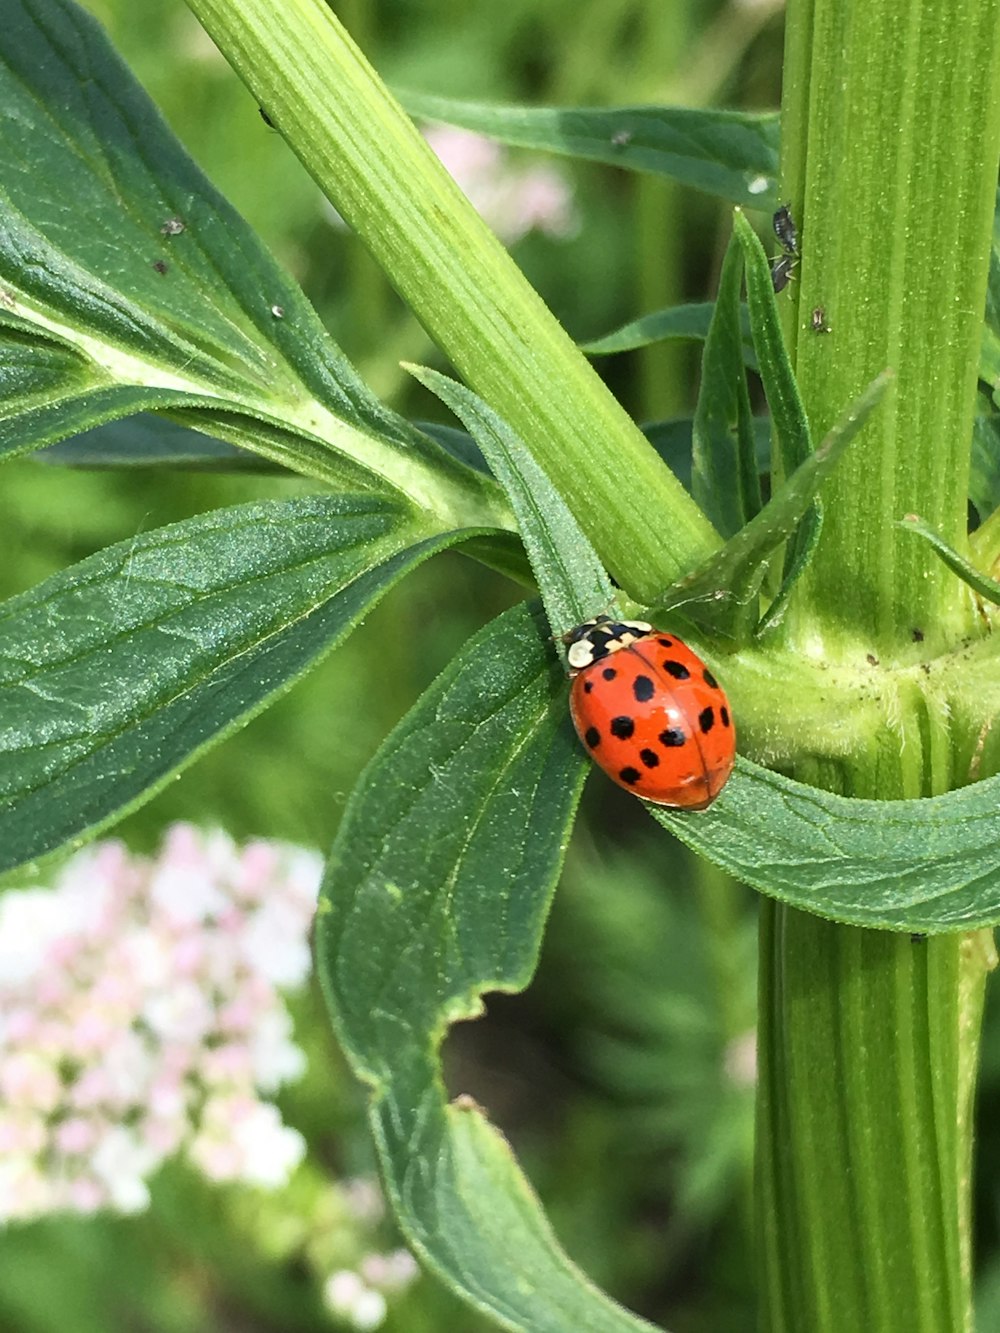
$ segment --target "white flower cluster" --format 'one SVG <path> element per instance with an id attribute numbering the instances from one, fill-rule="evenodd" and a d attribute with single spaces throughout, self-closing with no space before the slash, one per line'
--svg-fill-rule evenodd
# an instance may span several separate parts
<path id="1" fill-rule="evenodd" d="M 371 1253 L 363 1258 L 358 1269 L 340 1269 L 331 1274 L 323 1286 L 323 1296 L 328 1308 L 362 1333 L 381 1327 L 388 1313 L 387 1296 L 400 1292 L 413 1281 L 419 1271 L 412 1255 L 403 1248 L 387 1253 Z"/>
<path id="2" fill-rule="evenodd" d="M 324 1280 L 322 1292 L 327 1308 L 340 1320 L 362 1333 L 379 1328 L 388 1314 L 390 1298 L 403 1292 L 418 1277 L 419 1271 L 415 1258 L 404 1248 L 386 1252 L 369 1250 L 354 1256 L 351 1267 L 337 1266 Z M 358 1234 L 377 1229 L 385 1214 L 385 1200 L 375 1181 L 364 1178 L 355 1178 L 339 1182 L 328 1200 L 334 1207 L 343 1208 L 358 1228 Z M 338 1229 L 328 1225 L 322 1229 L 324 1237 Z M 321 1269 L 330 1267 L 321 1261 L 316 1266 Z"/>
<path id="3" fill-rule="evenodd" d="M 555 239 L 567 239 L 579 231 L 579 219 L 575 206 L 572 186 L 557 166 L 541 163 L 522 166 L 513 165 L 506 148 L 476 133 L 448 126 L 433 126 L 424 130 L 425 137 L 438 158 L 476 210 L 505 244 L 512 245 L 534 230 Z M 324 202 L 323 209 L 329 221 L 338 229 L 347 225 L 333 206 Z"/>
<path id="4" fill-rule="evenodd" d="M 147 1179 L 166 1157 L 182 1151 L 208 1178 L 274 1187 L 284 1183 L 304 1152 L 303 1139 L 261 1095 L 302 1074 L 304 1064 L 280 990 L 302 984 L 310 967 L 308 937 L 320 876 L 320 859 L 308 851 L 260 841 L 238 848 L 227 835 L 176 824 L 154 860 L 131 855 L 119 842 L 104 842 L 70 860 L 52 888 L 10 891 L 0 897 L 0 1222 L 56 1211 L 141 1210 L 148 1203 Z"/>
<path id="5" fill-rule="evenodd" d="M 506 244 L 512 244 L 534 229 L 559 240 L 572 235 L 578 228 L 572 190 L 565 176 L 557 167 L 547 164 L 537 164 L 520 167 L 513 166 L 505 149 L 498 144 L 476 133 L 448 126 L 431 126 L 424 131 L 425 137 L 439 159 L 477 211 Z"/>

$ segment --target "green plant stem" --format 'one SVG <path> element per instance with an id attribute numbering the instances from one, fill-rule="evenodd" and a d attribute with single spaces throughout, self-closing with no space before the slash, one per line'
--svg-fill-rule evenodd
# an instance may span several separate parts
<path id="1" fill-rule="evenodd" d="M 796 588 L 785 630 L 789 647 L 838 668 L 867 641 L 873 673 L 904 667 L 916 647 L 927 659 L 893 712 L 880 685 L 870 698 L 884 718 L 867 742 L 833 766 L 825 758 L 793 763 L 794 777 L 861 795 L 887 798 L 935 794 L 970 779 L 979 719 L 928 690 L 934 659 L 980 633 L 969 592 L 928 547 L 895 525 L 906 512 L 918 512 L 955 548 L 964 552 L 969 446 L 1000 137 L 1000 3 L 939 0 L 792 0 L 788 8 L 783 115 L 784 191 L 798 220 L 802 261 L 786 305 L 797 374 L 816 439 L 863 383 L 888 364 L 896 373 L 896 388 L 824 488 L 824 525 L 813 564 Z M 971 1327 L 969 1222 L 971 1142 L 969 1117 L 987 953 L 975 938 L 944 937 L 928 941 L 840 927 L 767 902 L 762 910 L 758 1130 L 758 1212 L 763 1269 L 762 1327 L 771 1333 L 954 1333 Z M 820 305 L 832 332 L 817 334 L 809 325 Z"/>
<path id="2" fill-rule="evenodd" d="M 319 0 L 189 0 L 190 6 L 293 148 L 464 378 L 520 435 L 564 497 L 606 564 L 630 594 L 649 603 L 668 581 L 718 544 L 714 530 L 662 463 L 455 185 L 329 9 Z M 620 521 L 626 507 L 630 523 Z"/>
<path id="3" fill-rule="evenodd" d="M 787 303 L 798 379 L 818 440 L 845 403 L 887 365 L 897 372 L 895 395 L 866 428 L 863 446 L 854 449 L 824 490 L 827 509 L 819 551 L 788 622 L 802 639 L 820 630 L 835 652 L 839 629 L 872 635 L 872 650 L 880 657 L 908 641 L 915 625 L 938 650 L 972 627 L 971 597 L 955 595 L 954 579 L 890 523 L 917 512 L 951 545 L 964 551 L 969 453 L 1000 140 L 1000 5 L 994 0 L 970 5 L 964 0 L 795 0 L 789 5 L 782 124 L 784 194 L 798 219 L 802 260 Z M 810 326 L 811 311 L 821 305 L 832 332 L 817 335 Z"/>
<path id="4" fill-rule="evenodd" d="M 969 1217 L 970 1135 L 969 1118 L 986 959 L 977 937 L 920 939 L 837 926 L 766 902 L 762 905 L 759 1066 L 758 1211 L 765 1272 L 762 1327 L 770 1333 L 956 1333 L 971 1326 Z"/>

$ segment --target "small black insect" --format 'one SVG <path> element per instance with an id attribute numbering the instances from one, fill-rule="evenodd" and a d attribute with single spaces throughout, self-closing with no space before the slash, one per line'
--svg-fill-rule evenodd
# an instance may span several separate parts
<path id="1" fill-rule="evenodd" d="M 818 306 L 813 309 L 811 316 L 811 327 L 814 332 L 821 333 L 827 333 L 831 332 L 831 328 L 826 319 L 825 309 L 821 306 Z"/>
<path id="2" fill-rule="evenodd" d="M 770 269 L 774 293 L 779 293 L 786 287 L 791 277 L 793 269 L 798 262 L 797 258 L 786 254 L 771 261 Z"/>
<path id="3" fill-rule="evenodd" d="M 263 107 L 258 107 L 259 114 L 266 125 L 271 128 L 275 128 L 274 122 L 271 119 Z"/>
<path id="4" fill-rule="evenodd" d="M 784 204 L 773 214 L 773 226 L 775 234 L 787 255 L 798 255 L 798 242 L 796 226 L 790 212 L 789 205 Z"/>
<path id="5" fill-rule="evenodd" d="M 168 272 L 168 266 L 166 262 L 162 260 L 157 260 L 152 263 L 153 269 L 162 276 Z"/>

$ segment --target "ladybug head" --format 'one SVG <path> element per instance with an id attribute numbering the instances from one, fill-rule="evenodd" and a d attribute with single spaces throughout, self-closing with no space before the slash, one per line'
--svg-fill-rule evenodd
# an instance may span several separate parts
<path id="1" fill-rule="evenodd" d="M 571 675 L 621 649 L 652 632 L 652 626 L 646 622 L 636 621 L 617 621 L 606 615 L 600 615 L 576 627 L 563 636 L 563 642 L 568 645 L 567 659 Z"/>

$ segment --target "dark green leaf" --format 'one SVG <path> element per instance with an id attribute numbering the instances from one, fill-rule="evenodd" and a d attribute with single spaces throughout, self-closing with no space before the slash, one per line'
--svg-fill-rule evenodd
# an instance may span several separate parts
<path id="1" fill-rule="evenodd" d="M 522 605 L 505 614 L 473 639 L 382 746 L 348 804 L 330 859 L 317 920 L 317 962 L 339 1037 L 355 1071 L 371 1088 L 371 1116 L 386 1186 L 409 1244 L 449 1285 L 507 1329 L 556 1333 L 575 1328 L 627 1333 L 646 1328 L 596 1291 L 562 1253 L 505 1142 L 467 1099 L 445 1107 L 438 1056 L 446 1025 L 481 1013 L 483 993 L 522 989 L 530 980 L 586 763 L 567 721 L 564 681 L 542 620 Z"/>
<path id="2" fill-rule="evenodd" d="M 190 470 L 280 472 L 285 470 L 255 454 L 161 417 L 141 413 L 123 420 L 109 422 L 39 451 L 36 461 L 72 468 L 97 469 L 177 468 Z"/>
<path id="3" fill-rule="evenodd" d="M 574 109 L 528 108 L 463 102 L 410 91 L 399 95 L 404 106 L 413 116 L 466 128 L 512 145 L 559 153 L 635 170 L 657 173 L 737 203 L 771 212 L 777 203 L 779 116 L 668 107 L 582 108 Z"/>
<path id="4" fill-rule="evenodd" d="M 994 403 L 1000 405 L 1000 334 L 988 326 L 984 326 L 982 333 L 978 374 L 980 380 L 987 384 L 991 391 Z"/>
<path id="5" fill-rule="evenodd" d="M 406 510 L 366 497 L 317 497 L 243 505 L 150 532 L 107 549 L 2 605 L 0 620 L 0 870 L 8 869 L 100 828 L 153 793 L 168 776 L 257 712 L 343 637 L 388 587 L 413 565 L 461 535 L 429 537 Z"/>
<path id="6" fill-rule="evenodd" d="M 558 636 L 611 606 L 614 594 L 607 575 L 561 496 L 524 445 L 499 416 L 468 388 L 431 369 L 407 366 L 411 373 L 455 412 L 471 432 L 496 477 L 507 493 L 554 634 Z"/>
<path id="7" fill-rule="evenodd" d="M 783 475 L 787 476 L 812 453 L 809 425 L 781 330 L 769 263 L 759 239 L 741 212 L 737 210 L 734 217 L 734 231 L 743 248 L 750 325 L 760 373 L 772 419 L 774 435 L 778 447 Z"/>
<path id="8" fill-rule="evenodd" d="M 990 411 L 977 414 L 974 421 L 971 460 L 969 497 L 982 522 L 1000 503 L 1000 413 Z"/>
<path id="9" fill-rule="evenodd" d="M 652 815 L 690 847 L 764 893 L 803 910 L 852 925 L 929 933 L 1000 924 L 1000 776 L 938 797 L 898 801 L 847 799 L 799 783 L 739 758 L 735 773 L 715 803 L 705 812 L 694 815 L 649 806 Z"/>
<path id="10" fill-rule="evenodd" d="M 692 486 L 692 475 L 693 421 L 689 417 L 645 424 L 642 428 L 643 432 L 660 455 L 690 493 Z M 754 417 L 753 422 L 756 467 L 759 475 L 766 475 L 769 469 L 770 451 L 770 419 L 765 417 Z"/>
<path id="11" fill-rule="evenodd" d="M 720 276 L 719 291 L 704 349 L 700 387 L 693 428 L 692 451 L 692 492 L 697 502 L 723 536 L 731 537 L 761 510 L 761 495 L 750 401 L 743 361 L 740 306 L 743 266 L 741 247 L 734 236 L 728 247 Z"/>
<path id="12" fill-rule="evenodd" d="M 372 486 L 372 474 L 407 491 L 422 463 L 479 493 L 486 484 L 376 401 L 327 334 L 303 295 L 188 158 L 91 17 L 67 0 L 6 0 L 0 29 L 0 301 L 0 453 L 30 449 L 146 407 L 192 405 L 189 421 L 278 462 L 344 487 Z"/>
<path id="13" fill-rule="evenodd" d="M 795 471 L 813 453 L 809 425 L 781 331 L 770 266 L 760 241 L 741 213 L 737 211 L 734 223 L 735 234 L 743 247 L 751 327 L 760 373 L 772 418 L 777 457 L 772 457 L 772 487 Z M 807 566 L 818 540 L 822 521 L 821 503 L 814 493 L 813 501 L 802 515 L 795 533 L 786 550 L 781 584 L 761 626 L 761 632 L 777 625 L 783 615 L 794 584 Z M 747 588 L 747 607 L 752 606 L 752 588 Z"/>
<path id="14" fill-rule="evenodd" d="M 641 348 L 657 342 L 672 339 L 702 341 L 707 337 L 715 306 L 712 301 L 671 307 L 643 316 L 596 340 L 581 345 L 581 349 L 589 355 L 606 355 Z M 743 362 L 751 369 L 757 369 L 756 354 L 753 347 L 747 308 L 741 302 L 739 312 Z"/>
<path id="15" fill-rule="evenodd" d="M 995 204 L 985 314 L 986 331 L 995 335 L 1000 335 L 1000 189 L 998 189 Z M 990 379 L 995 388 L 997 384 L 997 376 L 982 376 Z M 996 347 L 996 336 L 991 341 Z"/>

